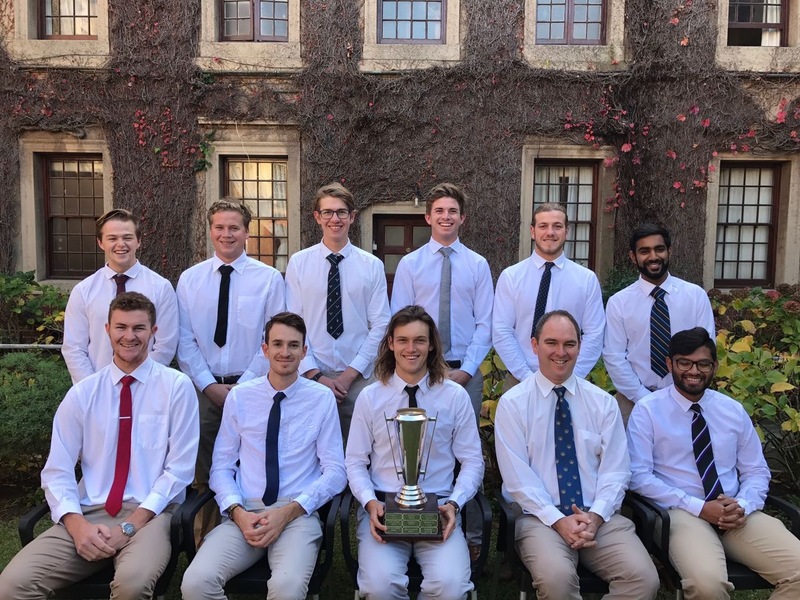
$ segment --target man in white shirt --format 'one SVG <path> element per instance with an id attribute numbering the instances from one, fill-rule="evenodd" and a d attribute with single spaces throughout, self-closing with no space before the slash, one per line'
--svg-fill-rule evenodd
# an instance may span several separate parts
<path id="1" fill-rule="evenodd" d="M 669 273 L 671 239 L 669 231 L 661 226 L 645 223 L 633 231 L 630 241 L 629 257 L 640 273 L 638 280 L 612 296 L 607 303 L 605 338 L 603 353 L 604 364 L 617 391 L 617 399 L 625 425 L 635 403 L 652 391 L 666 387 L 672 383 L 666 364 L 666 348 L 673 333 L 699 326 L 704 327 L 713 339 L 715 335 L 714 315 L 707 294 L 701 287 L 675 277 Z M 664 328 L 658 325 L 660 319 Z"/>
<path id="2" fill-rule="evenodd" d="M 141 264 L 135 256 L 142 240 L 138 220 L 131 212 L 124 209 L 112 209 L 96 220 L 97 245 L 105 252 L 106 265 L 76 285 L 71 292 L 65 311 L 62 353 L 73 382 L 77 383 L 112 362 L 112 348 L 105 330 L 109 304 L 117 294 L 127 291 L 141 292 L 154 303 L 159 316 L 158 334 L 151 339 L 150 359 L 168 366 L 175 355 L 178 342 L 178 310 L 175 292 L 170 282 Z"/>
<path id="3" fill-rule="evenodd" d="M 576 319 L 582 332 L 582 343 L 575 370 L 577 377 L 585 378 L 596 364 L 602 350 L 605 319 L 600 286 L 596 275 L 591 271 L 566 258 L 563 252 L 568 228 L 568 219 L 565 208 L 559 204 L 540 204 L 534 211 L 531 235 L 535 248 L 530 257 L 504 270 L 498 279 L 493 310 L 492 337 L 495 349 L 515 381 L 524 381 L 539 368 L 539 361 L 532 349 L 530 341 L 535 327 L 534 321 L 546 312 L 558 309 L 566 310 Z"/>
<path id="4" fill-rule="evenodd" d="M 357 212 L 352 194 L 339 183 L 332 183 L 320 188 L 315 194 L 314 216 L 323 233 L 320 243 L 296 253 L 290 258 L 286 273 L 286 295 L 287 309 L 303 317 L 308 326 L 308 352 L 299 369 L 304 376 L 330 387 L 337 400 L 343 437 L 346 441 L 356 397 L 370 381 L 378 346 L 390 316 L 385 275 L 380 259 L 350 244 L 348 234 Z"/>
<path id="5" fill-rule="evenodd" d="M 190 376 L 198 392 L 200 411 L 200 438 L 195 484 L 199 492 L 207 490 L 214 441 L 218 432 L 225 400 L 232 386 L 266 374 L 268 366 L 261 350 L 264 327 L 268 319 L 285 309 L 285 291 L 282 277 L 276 269 L 247 256 L 245 250 L 252 213 L 246 205 L 231 199 L 223 199 L 212 204 L 207 215 L 214 252 L 212 257 L 184 271 L 180 277 L 177 288 L 180 326 L 180 334 L 177 358 L 181 370 Z M 199 515 L 198 538 L 202 538 L 217 522 L 218 513 L 210 507 Z"/>
<path id="6" fill-rule="evenodd" d="M 795 600 L 800 597 L 800 541 L 791 534 L 780 521 L 762 512 L 771 476 L 758 435 L 744 407 L 736 400 L 710 389 L 717 367 L 715 342 L 702 326 L 677 333 L 671 338 L 667 363 L 673 383 L 641 399 L 633 409 L 628 427 L 632 474 L 630 488 L 669 511 L 670 523 L 669 540 L 670 560 L 680 576 L 685 600 L 728 599 L 733 586 L 728 580 L 725 560 L 727 556 L 751 568 L 776 587 L 771 599 Z"/>
<path id="7" fill-rule="evenodd" d="M 470 559 L 466 541 L 458 524 L 460 508 L 474 496 L 482 480 L 484 465 L 476 422 L 467 393 L 462 387 L 446 377 L 447 369 L 441 350 L 441 341 L 432 318 L 420 306 L 409 306 L 398 311 L 392 318 L 382 341 L 375 369 L 378 380 L 363 390 L 356 405 L 346 451 L 345 465 L 351 491 L 360 505 L 357 530 L 359 563 L 358 584 L 362 598 L 408 599 L 407 563 L 412 553 L 422 570 L 423 580 L 420 597 L 445 599 L 463 599 L 473 586 L 470 580 Z M 379 533 L 386 530 L 380 519 L 385 513 L 384 498 L 398 492 L 402 484 L 396 474 L 393 457 L 398 447 L 393 449 L 385 418 L 410 405 L 425 409 L 428 416 L 437 418 L 436 425 L 429 428 L 426 439 L 433 430 L 429 459 L 426 455 L 426 473 L 420 484 L 426 493 L 438 496 L 444 540 L 440 542 L 384 541 Z M 453 477 L 457 461 L 461 466 L 457 477 Z"/>
<path id="8" fill-rule="evenodd" d="M 207 536 L 198 553 L 185 572 L 181 589 L 185 600 L 224 600 L 224 582 L 250 567 L 267 553 L 271 572 L 267 595 L 268 600 L 301 600 L 305 598 L 323 532 L 316 510 L 345 488 L 346 480 L 335 399 L 330 389 L 298 376 L 299 365 L 306 352 L 306 327 L 301 317 L 284 311 L 267 322 L 263 351 L 269 362 L 269 374 L 234 387 L 226 399 L 220 431 L 214 449 L 210 483 L 220 510 L 227 518 Z"/>
<path id="9" fill-rule="evenodd" d="M 172 509 L 185 498 L 185 487 L 191 482 L 197 449 L 198 421 L 196 397 L 189 378 L 148 358 L 148 347 L 156 329 L 156 309 L 147 297 L 133 291 L 119 295 L 111 302 L 106 329 L 114 353 L 113 362 L 71 387 L 55 414 L 50 454 L 42 474 L 42 483 L 55 525 L 22 549 L 0 575 L 0 597 L 18 600 L 39 600 L 114 563 L 115 571 L 111 597 L 121 600 L 151 599 L 156 582 L 171 557 L 169 530 Z M 75 467 L 79 459 L 83 478 L 75 481 Z"/>
<path id="10" fill-rule="evenodd" d="M 520 512 L 516 524 L 516 540 L 519 556 L 530 572 L 539 597 L 581 600 L 576 566 L 579 562 L 609 584 L 609 599 L 645 600 L 655 598 L 659 585 L 658 575 L 631 522 L 618 513 L 630 478 L 629 460 L 621 418 L 614 399 L 607 393 L 573 373 L 580 352 L 580 329 L 574 318 L 567 311 L 557 310 L 546 314 L 539 320 L 531 346 L 539 359 L 539 369 L 534 375 L 504 394 L 499 402 L 495 422 L 497 460 L 503 480 L 503 495 Z"/>

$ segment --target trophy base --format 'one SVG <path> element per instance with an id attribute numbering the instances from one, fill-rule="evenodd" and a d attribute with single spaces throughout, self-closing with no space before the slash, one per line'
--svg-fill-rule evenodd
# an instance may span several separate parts
<path id="1" fill-rule="evenodd" d="M 388 541 L 394 540 L 403 541 L 441 541 L 443 537 L 436 495 L 428 495 L 425 506 L 420 509 L 405 509 L 398 506 L 393 495 L 385 499 L 385 512 L 382 522 L 388 527 L 387 531 L 381 533 L 381 537 Z"/>

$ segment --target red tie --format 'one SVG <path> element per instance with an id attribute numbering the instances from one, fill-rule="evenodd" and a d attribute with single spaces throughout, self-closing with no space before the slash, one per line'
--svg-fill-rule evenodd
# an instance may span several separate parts
<path id="1" fill-rule="evenodd" d="M 120 396 L 119 421 L 119 429 L 114 479 L 105 506 L 106 513 L 115 517 L 121 509 L 124 492 L 128 476 L 130 463 L 132 418 L 132 405 L 131 384 L 136 379 L 128 374 L 121 379 L 122 385 Z"/>

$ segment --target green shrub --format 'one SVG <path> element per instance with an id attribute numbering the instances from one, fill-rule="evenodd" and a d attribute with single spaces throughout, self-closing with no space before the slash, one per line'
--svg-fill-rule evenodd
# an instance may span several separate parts
<path id="1" fill-rule="evenodd" d="M 54 286 L 41 284 L 35 281 L 34 272 L 18 273 L 11 275 L 0 273 L 0 343 L 59 343 L 63 336 L 63 328 L 64 312 L 69 294 Z"/>
<path id="2" fill-rule="evenodd" d="M 53 416 L 57 407 L 71 385 L 69 374 L 60 356 L 29 352 L 16 352 L 0 356 L 0 438 L 0 482 L 15 483 L 37 476 L 45 462 L 49 449 Z"/>

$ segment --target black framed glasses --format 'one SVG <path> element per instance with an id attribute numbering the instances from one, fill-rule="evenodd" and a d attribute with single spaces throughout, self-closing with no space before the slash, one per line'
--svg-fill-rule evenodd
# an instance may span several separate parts
<path id="1" fill-rule="evenodd" d="M 714 366 L 714 361 L 703 359 L 705 360 L 694 361 L 684 358 L 673 359 L 673 361 L 678 370 L 685 372 L 691 370 L 693 366 L 696 366 L 698 371 L 702 373 L 708 373 L 712 371 Z"/>
<path id="2" fill-rule="evenodd" d="M 336 210 L 326 209 L 321 210 L 317 211 L 320 216 L 323 220 L 330 220 L 334 214 L 341 220 L 345 220 L 350 216 L 351 212 L 349 209 L 340 209 Z"/>

